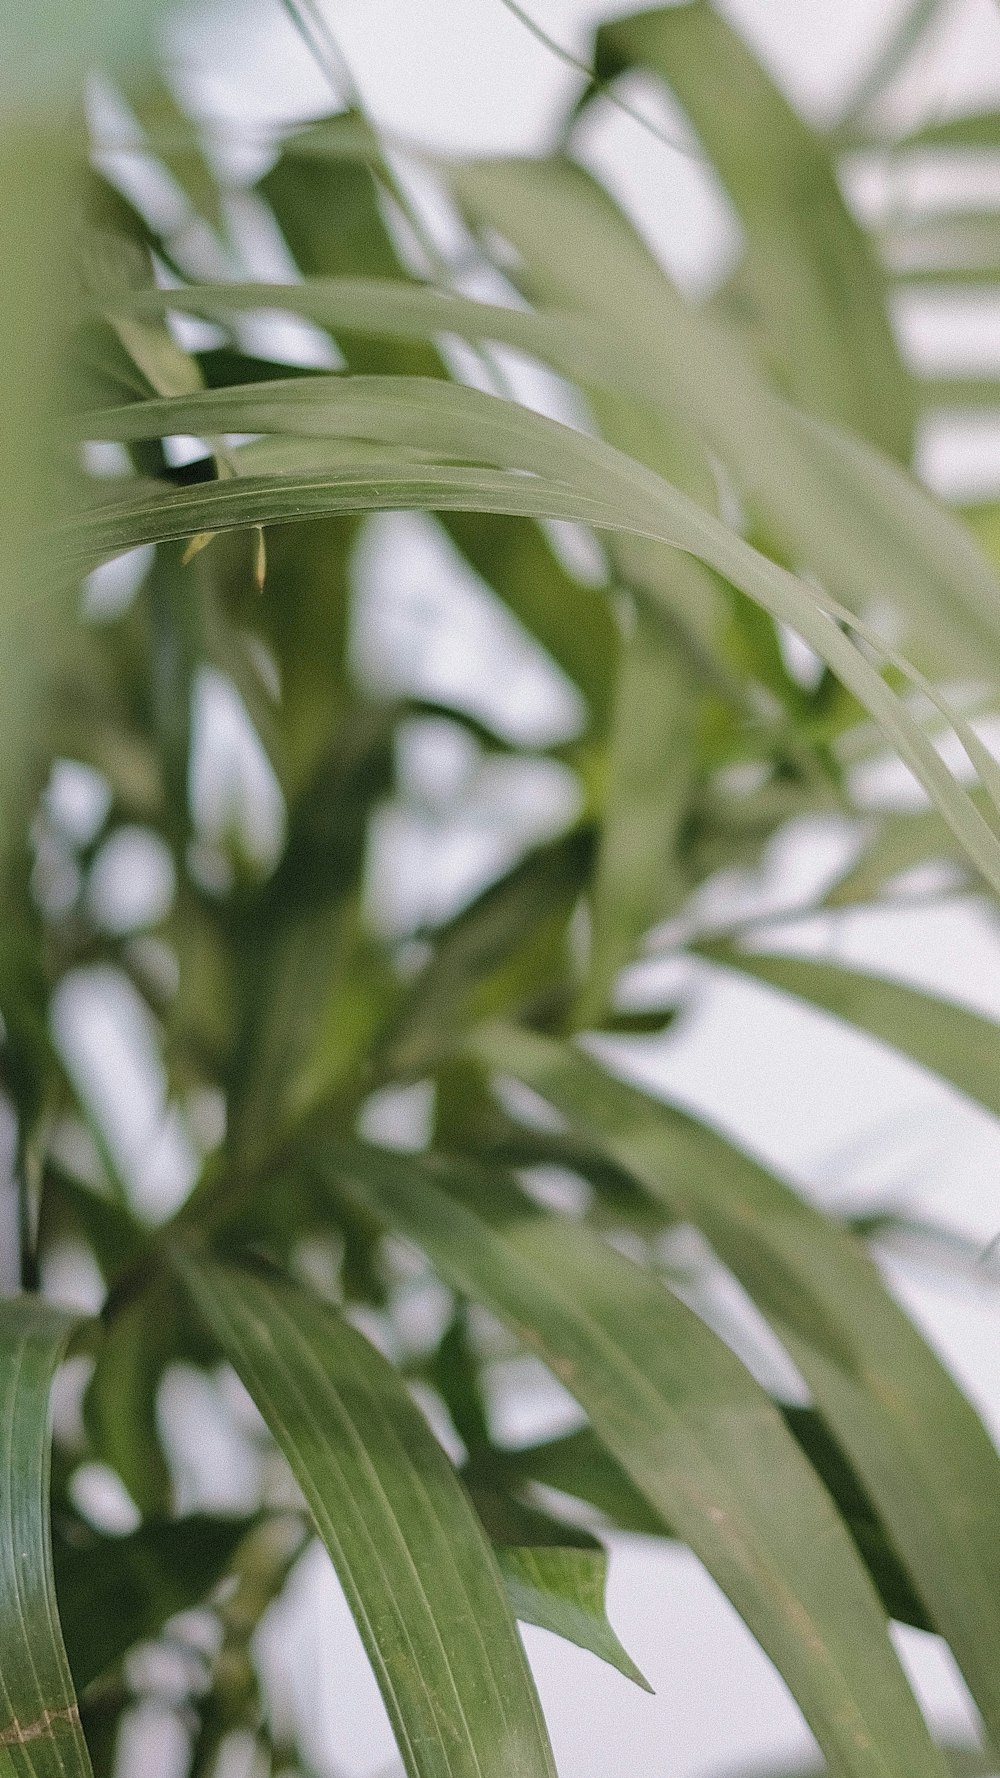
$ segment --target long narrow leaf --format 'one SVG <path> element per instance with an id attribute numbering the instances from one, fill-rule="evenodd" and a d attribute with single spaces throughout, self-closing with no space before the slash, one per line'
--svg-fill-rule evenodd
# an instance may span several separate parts
<path id="1" fill-rule="evenodd" d="M 477 302 L 451 293 L 375 279 L 316 279 L 306 283 L 209 286 L 130 296 L 128 312 L 155 313 L 170 308 L 216 318 L 253 308 L 280 308 L 332 327 L 422 340 L 451 332 L 470 341 L 495 340 L 539 357 L 575 381 L 609 390 L 684 422 L 722 459 L 790 557 L 808 563 L 852 610 L 887 597 L 932 639 L 938 658 L 961 671 L 979 673 L 1000 651 L 1000 592 L 994 572 L 965 527 L 880 453 L 788 407 L 758 376 L 734 336 L 681 300 L 610 200 L 575 168 L 519 162 L 463 173 L 461 192 L 474 211 L 511 236 L 529 259 L 546 308 L 534 311 Z M 630 326 L 621 326 L 623 304 L 628 306 Z"/>
<path id="2" fill-rule="evenodd" d="M 590 1415 L 595 1431 L 652 1505 L 666 1516 L 713 1573 L 782 1673 L 825 1751 L 839 1770 L 856 1778 L 941 1771 L 888 1640 L 884 1619 L 848 1533 L 771 1402 L 721 1340 L 654 1278 L 611 1250 L 584 1226 L 545 1216 L 494 1180 L 491 1224 L 453 1196 L 420 1164 L 372 1149 L 329 1150 L 321 1163 L 337 1191 L 422 1247 L 452 1286 L 488 1307 L 539 1354 Z"/>
<path id="3" fill-rule="evenodd" d="M 303 1291 L 285 1283 L 184 1255 L 177 1261 L 196 1306 L 256 1401 L 296 1475 L 340 1578 L 376 1674 L 410 1778 L 555 1778 L 539 1706 L 492 1552 L 451 1466 L 389 1364 L 347 1323 Z"/>
<path id="4" fill-rule="evenodd" d="M 198 428 L 200 416 L 220 431 L 242 423 L 272 425 L 305 411 L 312 434 L 359 441 L 356 464 L 341 459 L 329 475 L 295 473 L 252 481 L 240 477 L 165 493 L 146 484 L 63 529 L 62 541 L 70 557 L 100 559 L 141 542 L 243 524 L 281 521 L 321 513 L 417 506 L 499 511 L 587 520 L 596 527 L 647 537 L 683 550 L 712 567 L 776 617 L 797 630 L 870 713 L 928 791 L 979 870 L 1000 891 L 1000 843 L 967 793 L 947 769 L 931 742 L 849 634 L 850 613 L 758 551 L 654 472 L 602 442 L 517 405 L 467 388 L 416 378 L 333 378 L 308 384 L 293 378 L 261 394 L 261 387 L 132 405 L 90 419 L 98 435 L 126 439 Z M 407 454 L 413 448 L 496 468 L 469 468 L 411 462 Z M 400 459 L 393 465 L 382 456 L 366 459 L 360 441 L 399 447 Z"/>
<path id="5" fill-rule="evenodd" d="M 702 955 L 815 1006 L 904 1053 L 1000 1117 L 1000 1025 L 970 1009 L 896 980 L 799 956 L 744 951 L 728 946 L 697 946 Z"/>
<path id="6" fill-rule="evenodd" d="M 862 1247 L 782 1182 L 705 1126 L 615 1078 L 582 1052 L 535 1035 L 497 1028 L 477 1032 L 473 1046 L 482 1064 L 529 1084 L 567 1118 L 571 1126 L 628 1169 L 652 1197 L 699 1227 L 772 1324 L 804 1376 L 825 1419 L 867 1490 L 933 1621 L 950 1642 L 992 1735 L 1000 1742 L 1000 1679 L 993 1651 L 1000 1643 L 1000 1458 L 971 1405 L 891 1297 Z"/>
<path id="7" fill-rule="evenodd" d="M 73 1326 L 73 1319 L 38 1299 L 20 1298 L 0 1302 L 0 1648 L 0 1771 L 12 1778 L 91 1778 L 91 1770 L 58 1619 L 52 1564 L 49 1513 L 49 1397 L 52 1380 Z"/>

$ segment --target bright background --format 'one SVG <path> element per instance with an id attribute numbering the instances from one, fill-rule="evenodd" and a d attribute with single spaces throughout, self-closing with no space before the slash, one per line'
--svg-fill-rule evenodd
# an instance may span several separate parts
<path id="1" fill-rule="evenodd" d="M 904 1204 L 987 1242 L 1000 1230 L 1000 1129 L 991 1118 L 874 1043 L 748 984 L 733 986 L 690 966 L 691 1008 L 678 1033 L 641 1051 L 643 1078 L 669 1085 L 830 1204 Z M 701 1567 L 687 1554 L 621 1536 L 613 1541 L 609 1615 L 656 1691 L 648 1698 L 591 1657 L 536 1629 L 525 1633 L 563 1778 L 695 1778 L 808 1757 L 812 1743 L 784 1687 Z M 494 0 L 319 0 L 371 115 L 388 133 L 450 155 L 542 151 L 581 80 Z M 399 1769 L 377 1692 L 326 1557 L 313 1551 L 262 1630 L 261 1651 L 322 1778 L 376 1778 Z M 333 96 L 277 0 L 218 0 L 177 14 L 168 42 L 179 80 L 216 121 L 242 167 L 264 166 L 271 126 L 333 109 Z M 391 672 L 397 658 L 413 663 L 423 685 L 466 683 L 483 701 L 497 700 L 488 665 L 500 620 L 422 519 L 378 520 L 362 567 L 376 615 L 358 642 L 372 673 Z M 560 822 L 566 786 L 543 776 L 482 790 L 478 813 L 455 809 L 461 763 L 432 753 L 411 766 L 425 786 L 426 818 L 386 821 L 381 917 L 402 928 L 478 884 L 495 863 L 499 817 L 514 847 Z M 737 236 L 722 193 L 707 171 L 602 102 L 578 141 L 580 155 L 608 181 L 682 288 L 699 296 L 721 275 Z M 148 1031 L 114 984 L 89 982 L 63 997 L 59 1018 L 64 1052 L 113 1125 L 120 1150 L 151 1205 L 185 1189 L 183 1144 L 166 1106 Z M 841 914 L 782 928 L 783 942 L 928 985 L 1000 1018 L 1000 945 L 995 917 L 984 905 L 942 897 L 930 911 Z M 795 99 L 816 119 L 834 117 L 901 8 L 880 0 L 719 0 Z M 949 1276 L 900 1254 L 885 1261 L 891 1281 L 1000 1437 L 1000 1270 Z M 898 117 L 931 119 L 1000 99 L 1000 8 L 991 0 L 953 0 L 892 107 Z M 163 1412 L 192 1505 L 240 1505 L 253 1485 L 248 1449 L 223 1435 L 212 1391 L 187 1377 L 168 1389 Z M 201 795 L 208 810 L 240 795 L 268 834 L 270 781 L 222 691 L 208 685 Z M 909 298 L 896 317 L 905 348 L 941 365 L 970 360 L 1000 370 L 1000 316 L 971 311 L 957 296 L 946 310 Z M 1000 494 L 1000 428 L 988 421 L 961 435 L 938 426 L 921 440 L 920 470 L 949 496 Z M 731 886 L 767 906 L 794 900 L 834 868 L 848 842 L 835 822 L 799 828 L 772 860 L 766 882 Z M 957 1731 L 971 1721 L 963 1685 L 937 1639 L 905 1630 L 898 1643 L 936 1725 Z M 555 674 L 525 648 L 501 693 L 508 721 L 526 733 L 566 719 Z M 541 1435 L 565 1409 L 560 1394 L 525 1365 L 496 1404 L 512 1436 Z M 597 0 L 534 0 L 533 16 L 566 49 L 586 59 L 589 31 L 600 18 L 634 9 Z M 135 1721 L 123 1765 L 170 1778 L 177 1752 L 161 1719 Z M 935 200 L 947 207 L 975 194 L 1000 208 L 1000 188 L 984 193 L 976 166 L 959 161 Z M 629 95 L 660 125 L 684 134 L 661 95 L 637 84 Z M 867 795 L 919 795 L 899 770 L 869 776 Z M 857 178 L 848 195 L 866 210 L 907 199 Z M 405 1131 L 422 1110 L 416 1101 L 383 1107 L 388 1128 Z M 126 875 L 141 889 L 155 863 L 132 860 Z M 222 1778 L 246 1778 L 238 1745 Z"/>

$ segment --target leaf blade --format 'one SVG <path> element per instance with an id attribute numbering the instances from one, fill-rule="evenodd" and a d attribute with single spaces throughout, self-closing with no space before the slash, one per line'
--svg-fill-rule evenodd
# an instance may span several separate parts
<path id="1" fill-rule="evenodd" d="M 296 1475 L 341 1580 L 376 1674 L 407 1770 L 415 1778 L 499 1778 L 509 1773 L 555 1778 L 541 1713 L 489 1546 L 446 1458 L 388 1363 L 350 1326 L 302 1291 L 283 1283 L 179 1253 L 176 1264 L 199 1311 L 254 1397 Z"/>
<path id="2" fill-rule="evenodd" d="M 468 1046 L 482 1064 L 527 1083 L 631 1174 L 649 1195 L 699 1227 L 771 1323 L 805 1378 L 830 1429 L 854 1466 L 934 1622 L 949 1640 L 992 1736 L 1000 1732 L 1000 1687 L 991 1651 L 1000 1632 L 1000 1459 L 975 1411 L 891 1296 L 862 1248 L 779 1179 L 699 1121 L 617 1079 L 589 1056 L 531 1033 L 480 1028 Z"/>
<path id="3" fill-rule="evenodd" d="M 3 1467 L 0 1476 L 0 1760 L 7 1772 L 20 1778 L 92 1778 L 56 1607 L 48 1510 L 49 1454 L 49 1394 L 53 1377 L 75 1320 L 37 1299 L 21 1298 L 0 1302 L 0 1434 L 3 1444 Z"/>
<path id="4" fill-rule="evenodd" d="M 907 1687 L 901 1679 L 867 1575 L 830 1501 L 770 1401 L 726 1346 L 655 1279 L 607 1247 L 582 1225 L 539 1214 L 495 1179 L 488 1223 L 412 1159 L 358 1147 L 323 1150 L 317 1163 L 333 1189 L 424 1249 L 452 1287 L 487 1306 L 536 1352 L 589 1413 L 596 1432 L 653 1506 L 673 1523 L 727 1592 L 789 1684 L 821 1744 L 845 1775 L 941 1770 Z M 892 1746 L 884 1731 L 888 1716 L 894 1720 Z M 877 1670 L 878 1704 L 868 1689 Z M 450 1176 L 461 1192 L 462 1170 Z"/>

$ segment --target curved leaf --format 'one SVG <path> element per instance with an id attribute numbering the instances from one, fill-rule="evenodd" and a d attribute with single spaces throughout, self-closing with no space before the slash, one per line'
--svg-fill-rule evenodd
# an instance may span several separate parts
<path id="1" fill-rule="evenodd" d="M 540 1545 L 502 1548 L 496 1553 L 512 1610 L 519 1621 L 547 1629 L 602 1659 L 649 1693 L 651 1687 L 620 1642 L 606 1616 L 605 1603 L 607 1556 L 603 1549 Z"/>
<path id="2" fill-rule="evenodd" d="M 789 395 L 806 409 L 844 422 L 903 458 L 909 454 L 914 416 L 913 390 L 893 337 L 887 313 L 887 288 L 864 232 L 845 206 L 827 142 L 797 114 L 756 57 L 717 10 L 701 0 L 616 18 L 597 31 L 596 67 L 607 78 L 639 66 L 666 81 L 683 107 L 745 226 L 745 249 L 735 276 L 738 288 L 764 332 Z"/>
<path id="3" fill-rule="evenodd" d="M 808 563 L 835 595 L 855 611 L 887 597 L 932 640 L 937 658 L 960 671 L 978 673 L 1000 654 L 1000 594 L 995 573 L 966 527 L 885 456 L 842 432 L 797 412 L 760 380 L 734 334 L 682 301 L 607 195 L 570 164 L 517 162 L 468 169 L 461 174 L 461 194 L 474 213 L 506 234 L 525 256 L 545 307 L 534 311 L 482 303 L 447 292 L 377 279 L 318 279 L 299 284 L 233 284 L 131 295 L 127 312 L 160 313 L 167 307 L 216 319 L 253 308 L 279 308 L 334 328 L 420 339 L 451 332 L 466 340 L 503 342 L 540 358 L 575 381 L 626 396 L 690 426 L 725 464 L 789 559 Z"/>
<path id="4" fill-rule="evenodd" d="M 817 1007 L 902 1052 L 1000 1117 L 1000 1024 L 962 1005 L 889 978 L 800 956 L 738 950 L 728 945 L 705 944 L 694 947 L 698 954 Z"/>
<path id="5" fill-rule="evenodd" d="M 323 512 L 390 509 L 398 506 L 451 507 L 583 519 L 600 528 L 652 538 L 694 555 L 800 634 L 863 704 L 931 796 L 978 868 L 1000 892 L 1000 841 L 904 705 L 847 632 L 858 627 L 845 609 L 753 548 L 727 526 L 645 466 L 598 440 L 503 399 L 426 378 L 311 378 L 128 406 L 90 419 L 100 435 L 124 439 L 197 429 L 207 419 L 215 432 L 243 426 L 305 425 L 312 435 L 357 441 L 357 460 L 352 466 L 338 450 L 337 468 L 329 472 L 218 481 L 166 493 L 144 484 L 60 530 L 67 552 L 95 560 L 138 543 L 243 524 L 276 522 Z M 410 462 L 406 453 L 413 448 L 441 453 L 441 466 Z M 397 461 L 365 454 L 371 443 L 398 447 Z M 668 594 L 657 583 L 650 594 L 667 604 Z M 452 467 L 455 459 L 498 467 Z M 962 733 L 967 750 L 981 745 Z"/>
<path id="6" fill-rule="evenodd" d="M 335 1191 L 422 1247 L 451 1286 L 495 1312 L 545 1362 L 588 1412 L 595 1431 L 651 1504 L 669 1520 L 714 1575 L 780 1671 L 837 1770 L 858 1778 L 940 1773 L 940 1764 L 898 1666 L 872 1586 L 832 1503 L 768 1398 L 724 1343 L 654 1278 L 617 1254 L 581 1224 L 544 1216 L 499 1178 L 483 1179 L 457 1169 L 443 1175 L 399 1156 L 357 1147 L 325 1151 L 321 1165 Z M 466 1181 L 492 1207 L 489 1224 L 439 1183 L 446 1177 L 458 1193 Z"/>
<path id="7" fill-rule="evenodd" d="M 303 1489 L 319 1532 L 333 1560 L 378 1680 L 408 1774 L 417 1778 L 554 1778 L 554 1768 L 539 1707 L 493 1554 L 454 1471 L 390 1365 L 345 1321 L 302 1290 L 280 1281 L 177 1253 L 178 1268 L 202 1316 L 251 1393 Z"/>
<path id="8" fill-rule="evenodd" d="M 49 1513 L 49 1397 L 52 1380 L 75 1321 L 39 1299 L 24 1297 L 0 1301 L 0 1675 L 0 1770 L 16 1778 L 93 1778 L 58 1619 L 52 1564 Z"/>
<path id="9" fill-rule="evenodd" d="M 1000 1678 L 993 1652 L 1000 1643 L 1000 1458 L 973 1408 L 888 1292 L 862 1246 L 782 1182 L 703 1124 L 613 1077 L 583 1052 L 528 1033 L 495 1027 L 477 1032 L 469 1046 L 487 1068 L 514 1076 L 531 1087 L 632 1174 L 653 1198 L 699 1227 L 771 1323 L 811 1388 L 817 1405 L 868 1493 L 933 1621 L 950 1642 L 992 1736 L 1000 1742 Z"/>

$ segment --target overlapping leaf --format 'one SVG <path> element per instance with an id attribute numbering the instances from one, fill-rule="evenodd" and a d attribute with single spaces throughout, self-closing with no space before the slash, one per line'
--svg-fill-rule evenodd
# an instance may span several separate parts
<path id="1" fill-rule="evenodd" d="M 673 1524 L 717 1578 L 786 1679 L 824 1749 L 844 1774 L 938 1773 L 940 1766 L 895 1660 L 873 1591 L 838 1515 L 766 1395 L 716 1336 L 652 1277 L 615 1253 L 579 1224 L 541 1215 L 497 1178 L 488 1197 L 485 1181 L 467 1176 L 467 1188 L 489 1217 L 457 1200 L 416 1163 L 358 1147 L 327 1152 L 323 1165 L 336 1189 L 421 1246 L 455 1289 L 487 1306 L 539 1355 L 586 1409 L 596 1432 L 649 1502 Z M 461 1168 L 451 1181 L 461 1191 Z"/>
<path id="2" fill-rule="evenodd" d="M 795 1192 L 705 1126 L 624 1083 L 579 1051 L 525 1032 L 497 1029 L 478 1032 L 471 1047 L 491 1069 L 520 1078 L 549 1101 L 571 1124 L 626 1168 L 650 1194 L 699 1227 L 772 1324 L 809 1385 L 821 1413 L 857 1471 L 937 1628 L 948 1638 L 992 1735 L 1000 1739 L 1000 1694 L 995 1663 L 987 1652 L 1000 1632 L 1000 1458 L 972 1407 L 889 1294 L 862 1248 Z"/>
<path id="3" fill-rule="evenodd" d="M 375 1671 L 407 1771 L 415 1778 L 510 1778 L 552 1777 L 554 1769 L 539 1708 L 494 1558 L 454 1472 L 390 1366 L 353 1328 L 304 1292 L 282 1283 L 184 1256 L 177 1261 L 199 1310 L 257 1402 L 306 1495 L 316 1526 L 335 1564 Z"/>

